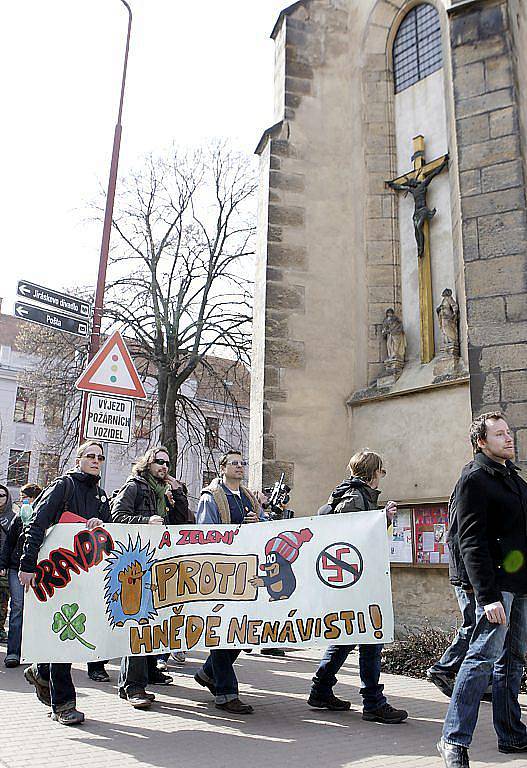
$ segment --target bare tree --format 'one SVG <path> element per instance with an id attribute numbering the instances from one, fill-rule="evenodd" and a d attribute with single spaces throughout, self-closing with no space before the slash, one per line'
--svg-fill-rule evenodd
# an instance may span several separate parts
<path id="1" fill-rule="evenodd" d="M 173 152 L 160 158 L 147 158 L 141 169 L 119 183 L 114 215 L 111 258 L 105 299 L 104 332 L 119 328 L 125 335 L 142 378 L 154 382 L 153 418 L 145 418 L 140 437 L 151 443 L 156 438 L 165 443 L 175 464 L 187 451 L 198 451 L 208 467 L 216 449 L 231 447 L 224 439 L 202 441 L 209 427 L 211 408 L 231 422 L 231 443 L 241 445 L 242 424 L 247 403 L 251 313 L 251 282 L 255 213 L 256 181 L 248 159 L 229 150 L 223 143 L 190 153 Z M 56 413 L 49 419 L 51 443 L 46 449 L 63 456 L 69 455 L 77 440 L 80 417 L 80 397 L 74 385 L 86 364 L 87 344 L 82 338 L 25 323 L 17 339 L 17 348 L 39 360 L 21 379 L 21 384 L 37 390 L 41 406 Z M 91 300 L 90 289 L 68 289 L 67 293 L 78 293 Z M 104 206 L 95 205 L 98 217 Z"/>
<path id="2" fill-rule="evenodd" d="M 167 446 L 174 463 L 178 457 L 178 420 L 183 419 L 190 431 L 205 423 L 205 415 L 196 398 L 182 386 L 191 378 L 200 379 L 206 374 L 221 390 L 223 401 L 237 407 L 224 367 L 219 374 L 208 358 L 213 354 L 231 358 L 233 371 L 239 376 L 241 363 L 249 363 L 251 308 L 250 274 L 254 249 L 256 180 L 247 158 L 233 152 L 224 144 L 217 144 L 203 150 L 182 154 L 176 151 L 157 159 L 149 157 L 141 170 L 120 182 L 113 223 L 114 235 L 111 256 L 111 279 L 105 296 L 105 318 L 137 341 L 133 356 L 141 362 L 142 374 L 155 378 L 161 441 Z"/>

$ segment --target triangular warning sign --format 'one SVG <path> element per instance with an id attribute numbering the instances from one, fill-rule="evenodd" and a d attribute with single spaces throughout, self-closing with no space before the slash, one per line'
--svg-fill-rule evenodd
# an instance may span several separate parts
<path id="1" fill-rule="evenodd" d="M 110 336 L 90 363 L 75 385 L 77 389 L 101 393 L 126 396 L 134 398 L 146 398 L 147 396 L 129 352 L 120 333 L 116 331 Z"/>

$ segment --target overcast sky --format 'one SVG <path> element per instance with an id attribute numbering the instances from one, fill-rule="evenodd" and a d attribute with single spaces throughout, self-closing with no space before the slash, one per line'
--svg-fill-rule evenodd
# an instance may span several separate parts
<path id="1" fill-rule="evenodd" d="M 3 311 L 11 312 L 18 279 L 30 280 L 51 288 L 96 281 L 101 229 L 85 222 L 87 203 L 95 197 L 100 183 L 106 187 L 118 100 L 127 18 L 126 10 L 119 0 L 19 0 L 3 4 L 0 13 L 0 62 L 3 75 L 3 118 L 0 124 L 2 155 L 1 197 L 2 245 L 0 296 L 4 298 Z M 217 136 L 229 139 L 241 150 L 251 155 L 263 130 L 273 122 L 272 94 L 274 42 L 268 38 L 279 12 L 288 2 L 281 0 L 130 0 L 134 15 L 125 101 L 119 173 L 125 173 L 146 153 L 161 151 L 173 142 L 186 144 Z"/>

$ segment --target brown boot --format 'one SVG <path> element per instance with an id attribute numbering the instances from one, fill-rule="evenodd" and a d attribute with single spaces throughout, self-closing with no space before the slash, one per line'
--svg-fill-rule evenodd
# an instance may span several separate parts
<path id="1" fill-rule="evenodd" d="M 218 708 L 233 714 L 251 714 L 255 711 L 251 705 L 245 704 L 238 698 L 222 703 L 217 703 L 214 705 Z"/>

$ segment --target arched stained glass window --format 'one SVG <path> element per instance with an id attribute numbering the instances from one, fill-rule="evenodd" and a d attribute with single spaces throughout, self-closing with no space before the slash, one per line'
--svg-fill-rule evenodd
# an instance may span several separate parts
<path id="1" fill-rule="evenodd" d="M 410 10 L 400 25 L 395 38 L 393 48 L 393 57 L 395 93 L 402 91 L 442 67 L 441 31 L 439 15 L 436 9 L 430 3 L 423 3 Z"/>

